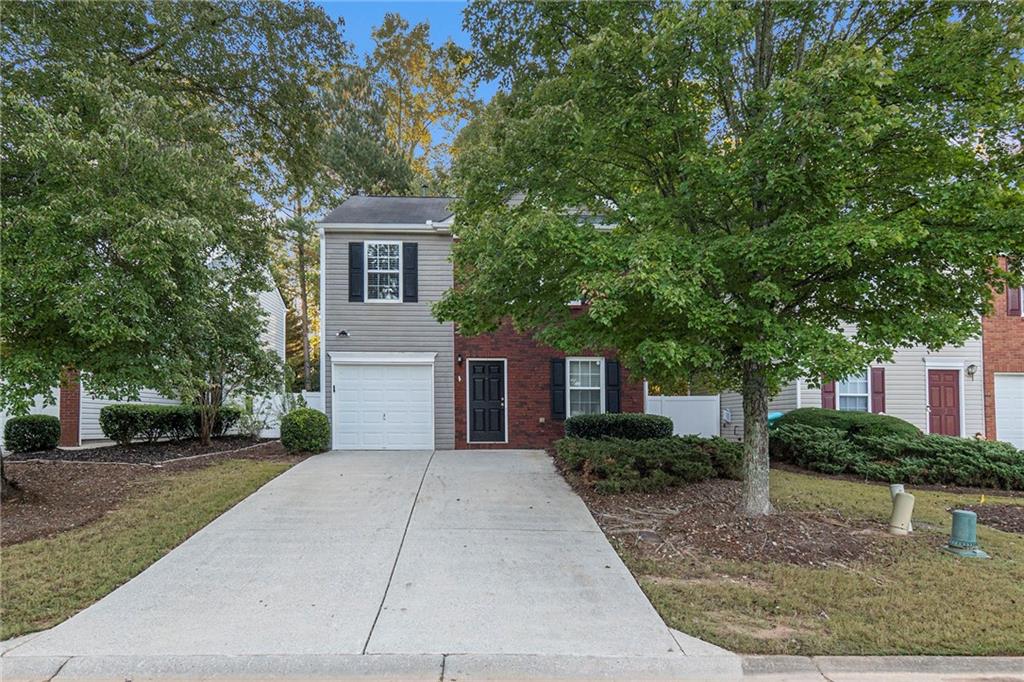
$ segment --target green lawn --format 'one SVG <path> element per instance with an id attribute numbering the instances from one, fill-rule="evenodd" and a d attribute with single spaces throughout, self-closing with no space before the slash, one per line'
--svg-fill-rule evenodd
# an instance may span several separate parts
<path id="1" fill-rule="evenodd" d="M 936 551 L 949 530 L 948 506 L 979 503 L 979 496 L 912 491 L 916 497 L 914 541 L 897 543 L 889 561 L 862 563 L 846 568 L 814 568 L 780 564 L 707 560 L 695 561 L 639 561 L 624 551 L 624 557 L 653 603 L 670 626 L 739 652 L 806 655 L 903 654 L 1024 655 L 1024 537 L 979 526 L 979 542 L 993 557 L 990 561 L 962 560 Z M 776 506 L 793 510 L 837 509 L 849 516 L 884 521 L 889 502 L 887 487 L 774 471 L 771 479 Z M 1024 503 L 1024 500 L 986 496 L 986 503 Z"/>
<path id="2" fill-rule="evenodd" d="M 200 469 L 171 475 L 157 488 L 133 500 L 94 523 L 48 538 L 25 542 L 4 548 L 2 560 L 2 616 L 1 639 L 50 627 L 96 601 L 133 577 L 215 518 L 289 467 L 286 463 L 249 460 L 232 460 Z"/>

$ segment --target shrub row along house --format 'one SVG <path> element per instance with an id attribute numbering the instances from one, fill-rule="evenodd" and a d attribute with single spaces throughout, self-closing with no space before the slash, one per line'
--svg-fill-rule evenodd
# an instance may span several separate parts
<path id="1" fill-rule="evenodd" d="M 784 412 L 804 407 L 889 414 L 912 423 L 925 433 L 1006 441 L 1024 450 L 1024 318 L 1022 314 L 1022 289 L 1010 289 L 995 296 L 993 313 L 982 320 L 982 336 L 958 347 L 948 346 L 935 351 L 920 347 L 896 350 L 891 362 L 874 364 L 859 374 L 842 379 L 813 382 L 802 380 L 788 384 L 770 403 L 769 410 Z M 743 431 L 742 399 L 737 393 L 724 393 L 721 397 L 722 416 L 721 436 L 740 441 Z"/>
<path id="2" fill-rule="evenodd" d="M 453 284 L 450 198 L 353 196 L 321 220 L 321 375 L 327 388 L 322 406 L 331 421 L 331 444 L 334 449 L 544 448 L 563 435 L 563 422 L 568 416 L 604 412 L 643 412 L 644 384 L 627 376 L 611 351 L 570 358 L 508 328 L 475 337 L 461 336 L 452 324 L 436 322 L 429 307 Z M 1024 448 L 1024 326 L 1018 289 L 997 302 L 997 314 L 985 321 L 985 338 L 932 353 L 924 349 L 898 350 L 893 362 L 868 368 L 860 375 L 814 387 L 806 380 L 789 385 L 772 401 L 772 410 L 782 411 L 809 406 L 890 413 L 918 425 L 925 432 L 1004 439 Z M 722 436 L 742 439 L 742 404 L 737 394 L 722 395 Z"/>
<path id="3" fill-rule="evenodd" d="M 643 412 L 643 383 L 630 379 L 611 352 L 570 358 L 506 327 L 495 332 L 470 338 L 461 336 L 451 323 L 437 323 L 429 307 L 454 283 L 449 255 L 452 243 L 450 199 L 439 197 L 383 197 L 353 196 L 321 221 L 321 374 L 326 388 L 324 408 L 330 419 L 333 449 L 544 448 L 563 435 L 563 421 L 567 416 L 604 412 Z"/>
<path id="4" fill-rule="evenodd" d="M 180 401 L 162 395 L 155 390 L 145 389 L 139 392 L 138 400 L 112 400 L 90 392 L 87 377 L 82 382 L 76 372 L 65 377 L 62 388 L 55 389 L 49 401 L 38 395 L 30 412 L 34 414 L 45 414 L 59 417 L 61 430 L 59 442 L 61 447 L 75 447 L 91 441 L 99 441 L 107 439 L 100 424 L 100 413 L 103 407 L 120 403 L 140 403 L 150 405 L 175 405 Z M 265 314 L 264 328 L 260 338 L 264 347 L 277 353 L 283 362 L 285 358 L 286 305 L 277 287 L 270 281 L 268 288 L 258 294 L 260 306 Z M 276 438 L 278 431 L 272 415 L 268 415 L 268 428 L 263 435 Z M 0 412 L 0 433 L 7 416 Z"/>

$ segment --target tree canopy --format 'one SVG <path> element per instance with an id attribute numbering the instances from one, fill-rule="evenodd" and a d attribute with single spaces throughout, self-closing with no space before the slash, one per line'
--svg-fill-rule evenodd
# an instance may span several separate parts
<path id="1" fill-rule="evenodd" d="M 175 393 L 175 363 L 185 361 L 181 351 L 210 321 L 198 313 L 210 308 L 201 304 L 229 292 L 237 306 L 249 305 L 256 292 L 267 287 L 269 219 L 253 198 L 306 182 L 310 153 L 320 154 L 332 118 L 326 104 L 327 67 L 347 55 L 336 24 L 309 3 L 219 2 L 191 3 L 140 1 L 112 3 L 24 2 L 5 6 L 2 28 L 2 146 L 3 248 L 0 258 L 2 365 L 0 405 L 17 410 L 55 385 L 65 366 L 86 372 L 91 389 L 112 397 L 125 397 L 146 386 Z"/>
<path id="2" fill-rule="evenodd" d="M 473 3 L 465 14 L 481 76 L 501 78 L 505 88 L 474 123 L 454 171 L 461 190 L 454 251 L 457 285 L 434 310 L 469 334 L 493 329 L 503 317 L 565 351 L 614 346 L 629 369 L 660 383 L 682 376 L 715 377 L 719 387 L 738 389 L 744 394 L 746 479 L 744 510 L 754 514 L 768 512 L 766 418 L 768 396 L 796 377 L 844 377 L 904 346 L 956 344 L 979 332 L 979 316 L 989 311 L 992 288 L 1017 283 L 1024 246 L 1022 181 L 1022 10 L 1019 4 L 756 2 L 720 3 Z M 583 314 L 573 315 L 564 303 L 582 297 L 590 303 Z M 1000 268 L 997 255 L 1008 254 L 1011 273 Z"/>

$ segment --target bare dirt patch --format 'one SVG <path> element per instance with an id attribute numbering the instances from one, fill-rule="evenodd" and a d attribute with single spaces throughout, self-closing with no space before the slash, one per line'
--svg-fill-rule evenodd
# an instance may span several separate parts
<path id="1" fill-rule="evenodd" d="M 976 512 L 979 523 L 1001 530 L 1024 535 L 1024 505 L 1010 504 L 979 504 L 959 508 Z"/>
<path id="2" fill-rule="evenodd" d="M 287 455 L 279 441 L 263 441 L 256 447 L 239 450 L 239 439 L 228 438 L 214 440 L 215 445 L 235 445 L 202 453 L 211 455 L 175 462 L 165 462 L 173 456 L 153 457 L 164 464 L 144 465 L 128 463 L 110 463 L 100 458 L 90 461 L 17 461 L 5 459 L 6 474 L 20 486 L 14 499 L 3 502 L 0 529 L 0 544 L 4 546 L 51 535 L 85 525 L 102 517 L 134 497 L 160 485 L 168 474 L 209 466 L 216 462 L 237 458 L 297 462 L 304 457 Z M 145 446 L 152 455 L 156 448 L 166 447 L 168 452 L 184 456 L 177 444 L 162 443 Z M 105 457 L 107 448 L 72 451 L 76 454 L 91 453 L 95 456 Z"/>
<path id="3" fill-rule="evenodd" d="M 721 559 L 782 563 L 809 566 L 844 566 L 868 560 L 884 561 L 890 558 L 895 544 L 880 523 L 845 517 L 837 511 L 780 511 L 768 517 L 748 518 L 736 513 L 741 494 L 740 485 L 737 481 L 714 479 L 654 494 L 599 495 L 573 482 L 606 534 L 618 540 L 639 557 L 657 560 L 703 555 Z"/>

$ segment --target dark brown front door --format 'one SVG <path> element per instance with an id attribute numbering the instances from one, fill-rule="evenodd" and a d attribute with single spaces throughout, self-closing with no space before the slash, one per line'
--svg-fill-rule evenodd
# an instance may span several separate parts
<path id="1" fill-rule="evenodd" d="M 928 370 L 928 387 L 929 429 L 930 433 L 954 436 L 960 436 L 959 372 L 955 370 Z"/>
<path id="2" fill-rule="evenodd" d="M 469 361 L 469 441 L 474 442 L 503 442 L 505 438 L 505 410 L 504 361 Z"/>

